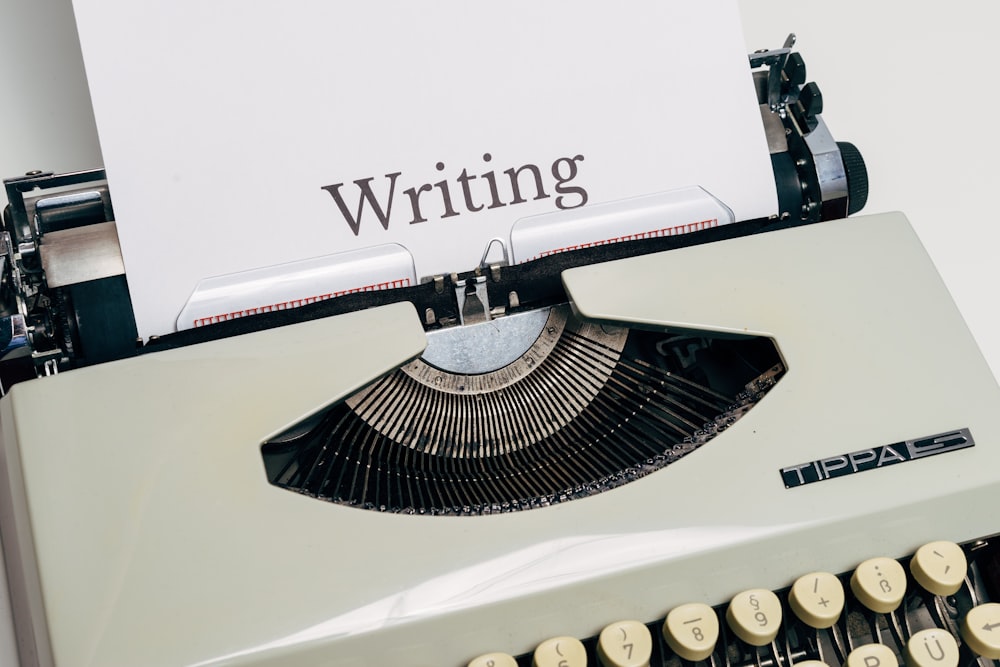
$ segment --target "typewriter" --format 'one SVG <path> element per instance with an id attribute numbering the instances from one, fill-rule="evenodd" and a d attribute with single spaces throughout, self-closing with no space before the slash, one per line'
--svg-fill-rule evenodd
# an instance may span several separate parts
<path id="1" fill-rule="evenodd" d="M 780 213 L 770 218 L 609 240 L 607 228 L 530 261 L 484 259 L 476 268 L 393 289 L 354 290 L 294 307 L 225 308 L 204 325 L 138 343 L 104 173 L 34 174 L 6 181 L 0 422 L 0 525 L 21 665 L 555 666 L 696 664 L 714 667 L 985 665 L 1000 658 L 1000 576 L 996 513 L 1000 392 L 928 257 L 902 214 L 854 217 L 868 196 L 864 162 L 853 145 L 835 142 L 822 120 L 822 96 L 790 43 L 749 56 L 772 160 Z M 626 219 L 648 202 L 629 202 L 613 212 Z M 662 230 L 691 223 L 666 219 Z M 565 224 L 543 220 L 546 233 Z"/>

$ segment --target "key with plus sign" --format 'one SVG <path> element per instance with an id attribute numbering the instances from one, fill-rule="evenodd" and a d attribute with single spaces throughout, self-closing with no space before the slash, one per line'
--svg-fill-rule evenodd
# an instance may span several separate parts
<path id="1" fill-rule="evenodd" d="M 815 572 L 800 577 L 794 584 L 789 594 L 789 603 L 796 616 L 808 626 L 819 629 L 831 627 L 838 619 L 844 607 L 844 591 L 841 582 L 835 575 L 824 572 Z"/>

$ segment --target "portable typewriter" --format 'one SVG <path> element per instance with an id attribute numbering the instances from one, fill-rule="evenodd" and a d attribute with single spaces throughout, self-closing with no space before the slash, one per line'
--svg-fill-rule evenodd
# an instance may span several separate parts
<path id="1" fill-rule="evenodd" d="M 853 218 L 868 194 L 864 165 L 854 146 L 835 142 L 821 120 L 822 96 L 789 44 L 750 56 L 769 143 L 781 215 L 608 244 L 605 230 L 579 248 L 520 263 L 499 261 L 404 288 L 358 292 L 250 317 L 215 317 L 214 323 L 137 344 L 109 193 L 100 171 L 7 180 L 4 247 L 4 334 L 0 522 L 22 665 L 472 665 L 476 667 L 681 664 L 775 667 L 811 662 L 881 667 L 897 662 L 944 667 L 1000 660 L 1000 574 L 993 507 L 998 489 L 999 390 L 935 270 L 901 213 Z"/>

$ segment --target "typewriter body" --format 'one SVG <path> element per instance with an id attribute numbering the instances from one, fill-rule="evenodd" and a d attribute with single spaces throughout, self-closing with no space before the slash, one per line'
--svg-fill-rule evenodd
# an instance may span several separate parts
<path id="1" fill-rule="evenodd" d="M 525 263 L 492 262 L 405 288 L 348 294 L 291 309 L 231 319 L 137 344 L 104 174 L 34 174 L 7 182 L 4 326 L 10 330 L 0 407 L 0 526 L 22 665 L 463 665 L 494 650 L 477 665 L 532 664 L 534 648 L 551 638 L 578 638 L 594 665 L 604 651 L 596 638 L 607 625 L 632 618 L 652 631 L 653 664 L 681 663 L 658 629 L 671 609 L 693 601 L 715 606 L 724 635 L 705 662 L 720 667 L 844 661 L 853 644 L 882 641 L 905 660 L 908 640 L 936 622 L 962 646 L 961 661 L 987 661 L 970 651 L 959 627 L 970 605 L 996 599 L 994 565 L 1000 429 L 998 387 L 920 242 L 901 213 L 847 218 L 862 207 L 868 189 L 863 164 L 854 147 L 833 141 L 820 116 L 822 97 L 789 44 L 751 57 L 781 213 L 678 235 L 588 246 Z M 847 580 L 860 561 L 877 556 L 907 560 L 921 545 L 940 540 L 957 543 L 972 564 L 959 595 L 924 595 L 912 579 L 904 606 L 886 614 L 864 612 L 852 596 L 835 630 L 808 631 L 798 626 L 782 591 L 784 617 L 778 636 L 757 646 L 726 634 L 726 602 L 747 589 L 786 591 L 800 575 L 819 570 Z"/>

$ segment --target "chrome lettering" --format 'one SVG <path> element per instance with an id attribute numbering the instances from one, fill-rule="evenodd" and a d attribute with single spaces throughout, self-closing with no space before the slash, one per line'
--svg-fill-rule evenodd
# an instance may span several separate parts
<path id="1" fill-rule="evenodd" d="M 792 488 L 850 474 L 870 470 L 976 446 L 969 428 L 964 428 L 939 434 L 851 452 L 785 467 L 779 470 L 786 488 Z"/>

